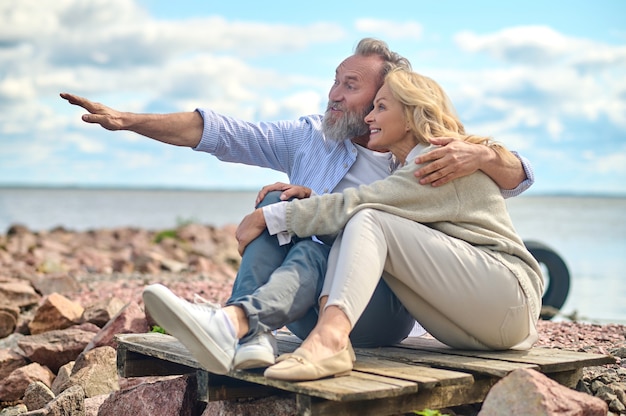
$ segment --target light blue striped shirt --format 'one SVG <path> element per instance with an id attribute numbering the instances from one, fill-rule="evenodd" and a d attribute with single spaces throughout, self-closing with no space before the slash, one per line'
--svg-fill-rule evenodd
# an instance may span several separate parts
<path id="1" fill-rule="evenodd" d="M 354 144 L 348 139 L 340 141 L 327 140 L 322 133 L 322 115 L 301 116 L 298 120 L 252 123 L 219 114 L 207 109 L 197 109 L 204 119 L 204 127 L 201 141 L 193 150 L 207 152 L 224 161 L 241 163 L 268 168 L 285 173 L 289 177 L 290 183 L 310 187 L 317 195 L 332 192 L 356 161 L 357 151 Z M 534 183 L 534 175 L 530 163 L 524 158 L 514 152 L 521 162 L 528 178 L 512 190 L 501 190 L 505 198 L 519 195 Z"/>

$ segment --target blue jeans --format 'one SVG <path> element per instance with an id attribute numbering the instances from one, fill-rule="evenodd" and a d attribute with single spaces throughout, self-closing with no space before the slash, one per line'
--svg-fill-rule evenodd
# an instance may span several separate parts
<path id="1" fill-rule="evenodd" d="M 234 283 L 231 296 L 225 304 L 240 306 L 248 317 L 250 330 L 240 341 L 245 342 L 259 332 L 278 329 L 284 326 L 301 339 L 306 338 L 317 322 L 318 312 L 318 301 L 327 267 L 327 258 L 331 247 L 308 238 L 294 238 L 290 244 L 280 246 L 276 237 L 270 235 L 266 230 L 246 247 L 239 270 Z M 367 307 L 349 336 L 354 347 L 376 347 L 394 344 L 406 338 L 415 323 L 413 318 L 381 278 L 375 291 Z M 280 192 L 271 192 L 258 206 L 262 206 L 279 201 Z"/>

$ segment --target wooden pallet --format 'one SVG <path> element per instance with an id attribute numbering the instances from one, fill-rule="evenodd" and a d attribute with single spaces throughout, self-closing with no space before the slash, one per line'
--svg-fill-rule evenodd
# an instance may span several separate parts
<path id="1" fill-rule="evenodd" d="M 430 338 L 409 338 L 395 347 L 371 349 L 355 349 L 357 359 L 354 369 L 349 376 L 304 382 L 288 382 L 266 379 L 261 370 L 233 371 L 226 375 L 211 374 L 203 370 L 183 345 L 171 336 L 155 333 L 118 335 L 117 363 L 119 376 L 130 377 L 195 373 L 198 381 L 198 398 L 204 402 L 285 394 L 294 394 L 299 415 L 394 415 L 427 408 L 436 409 L 482 402 L 491 387 L 501 378 L 517 368 L 534 369 L 569 387 L 574 387 L 580 378 L 584 367 L 602 365 L 616 362 L 611 356 L 543 348 L 534 348 L 528 351 L 487 352 L 454 350 Z M 286 334 L 278 334 L 280 353 L 292 351 L 301 343 L 296 337 Z"/>

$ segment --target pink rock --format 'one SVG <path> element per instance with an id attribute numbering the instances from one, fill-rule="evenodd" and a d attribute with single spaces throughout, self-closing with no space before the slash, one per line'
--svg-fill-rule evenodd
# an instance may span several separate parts
<path id="1" fill-rule="evenodd" d="M 19 315 L 19 308 L 0 306 L 0 339 L 4 338 L 10 335 L 15 329 L 17 324 L 17 320 Z"/>
<path id="2" fill-rule="evenodd" d="M 18 346 L 23 350 L 26 357 L 32 361 L 46 366 L 56 373 L 60 367 L 69 362 L 74 361 L 90 342 L 94 336 L 93 332 L 83 330 L 75 328 L 67 328 L 69 329 L 51 331 L 36 335 L 26 336 L 22 338 L 18 341 Z"/>
<path id="3" fill-rule="evenodd" d="M 37 236 L 31 232 L 27 229 L 21 229 L 13 234 L 10 228 L 7 234 L 7 240 L 5 246 L 5 250 L 12 255 L 22 255 L 28 253 L 31 247 L 35 246 L 37 242 Z"/>
<path id="4" fill-rule="evenodd" d="M 130 302 L 115 315 L 100 331 L 86 347 L 85 352 L 93 348 L 107 345 L 116 348 L 117 344 L 114 338 L 116 334 L 135 333 L 143 333 L 148 332 L 149 328 L 144 312 L 136 302 Z"/>
<path id="5" fill-rule="evenodd" d="M 52 392 L 56 395 L 60 394 L 65 390 L 72 385 L 70 381 L 70 377 L 75 363 L 76 362 L 72 361 L 60 367 L 55 378 L 52 383 L 51 388 Z"/>
<path id="6" fill-rule="evenodd" d="M 90 322 L 84 322 L 79 325 L 74 326 L 73 328 L 78 329 L 96 334 L 100 332 L 101 328 L 94 324 Z"/>
<path id="7" fill-rule="evenodd" d="M 90 272 L 101 273 L 111 273 L 113 268 L 112 260 L 110 253 L 93 247 L 85 246 L 77 247 L 74 256 L 78 261 L 79 265 Z"/>
<path id="8" fill-rule="evenodd" d="M 91 323 L 101 328 L 103 327 L 125 307 L 125 302 L 117 297 L 110 297 L 112 298 L 103 299 L 85 308 L 82 318 L 83 321 Z"/>
<path id="9" fill-rule="evenodd" d="M 51 385 L 54 375 L 49 369 L 37 363 L 33 363 L 19 368 L 15 370 L 7 377 L 0 380 L 0 401 L 14 401 L 22 398 L 27 387 L 33 382 L 40 381 L 49 387 Z"/>
<path id="10" fill-rule="evenodd" d="M 9 349 L 0 349 L 0 380 L 6 378 L 10 373 L 19 368 L 27 364 L 26 358 Z"/>
<path id="11" fill-rule="evenodd" d="M 109 394 L 106 394 L 94 397 L 89 397 L 85 398 L 85 416 L 98 416 L 99 409 L 104 402 L 109 396 Z"/>
<path id="12" fill-rule="evenodd" d="M 133 388 L 112 393 L 101 405 L 99 411 L 98 416 L 112 416 L 125 415 L 142 416 L 165 415 L 178 415 L 189 416 L 193 414 L 197 395 L 197 385 L 194 376 L 182 376 L 177 378 L 170 379 L 150 384 L 142 384 Z"/>
<path id="13" fill-rule="evenodd" d="M 478 416 L 520 415 L 531 416 L 555 416 L 570 415 L 575 416 L 606 416 L 609 408 L 604 401 L 596 397 L 570 389 L 549 378 L 538 371 L 527 369 L 519 369 L 512 372 L 494 385 L 486 397 Z"/>
<path id="14" fill-rule="evenodd" d="M 78 291 L 80 286 L 74 277 L 71 276 L 66 273 L 49 273 L 49 274 L 33 276 L 31 279 L 32 285 L 36 288 L 38 292 L 44 295 L 49 295 L 53 293 L 70 293 Z"/>
<path id="15" fill-rule="evenodd" d="M 212 272 L 215 268 L 215 264 L 206 258 L 202 256 L 192 256 L 189 261 L 189 266 L 194 272 L 204 274 L 208 274 Z"/>
<path id="16" fill-rule="evenodd" d="M 84 309 L 78 304 L 57 293 L 53 293 L 46 297 L 42 305 L 37 310 L 33 319 L 29 325 L 30 332 L 34 335 L 52 330 L 64 329 L 79 323 Z"/>
<path id="17" fill-rule="evenodd" d="M 0 304 L 11 307 L 15 307 L 19 308 L 28 306 L 35 305 L 39 302 L 40 296 L 35 291 L 29 282 L 21 280 L 23 281 L 13 281 L 0 283 Z"/>

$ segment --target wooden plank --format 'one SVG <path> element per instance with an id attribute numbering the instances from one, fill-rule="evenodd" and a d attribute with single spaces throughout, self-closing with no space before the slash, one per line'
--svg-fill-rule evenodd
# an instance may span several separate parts
<path id="1" fill-rule="evenodd" d="M 453 349 L 436 340 L 422 337 L 412 337 L 404 340 L 399 346 L 404 347 L 410 347 L 411 350 L 428 351 L 441 353 L 446 355 L 451 354 L 469 357 L 473 357 L 512 362 L 532 364 L 537 365 L 540 371 L 546 373 L 573 370 L 583 367 L 611 364 L 616 361 L 613 357 L 606 355 L 589 353 L 585 353 L 556 349 L 537 347 L 523 351 L 514 350 L 498 351 L 479 351 L 461 350 Z"/>
<path id="2" fill-rule="evenodd" d="M 427 366 L 455 371 L 463 371 L 490 376 L 503 377 L 516 369 L 523 368 L 539 370 L 538 366 L 534 364 L 512 362 L 475 357 L 468 355 L 455 355 L 436 352 L 394 347 L 388 347 L 371 351 L 363 350 L 359 350 L 357 357 L 364 354 L 401 362 L 425 365 Z"/>
<path id="3" fill-rule="evenodd" d="M 205 402 L 227 400 L 233 400 L 243 398 L 258 398 L 288 394 L 286 391 L 237 379 L 227 376 L 211 374 L 203 370 L 198 370 L 197 374 L 198 386 L 198 400 Z"/>
<path id="4" fill-rule="evenodd" d="M 557 372 L 548 373 L 545 375 L 552 379 L 565 386 L 570 388 L 575 389 L 583 374 L 583 368 L 578 368 L 580 369 Z"/>
<path id="5" fill-rule="evenodd" d="M 262 374 L 245 371 L 234 371 L 229 373 L 231 377 L 277 388 L 294 393 L 303 394 L 334 401 L 350 401 L 367 400 L 375 398 L 392 397 L 415 393 L 419 390 L 416 382 L 390 377 L 386 377 L 373 374 L 362 373 L 354 371 L 348 376 L 301 382 L 290 382 L 265 378 Z"/>
<path id="6" fill-rule="evenodd" d="M 146 333 L 142 334 L 122 334 L 116 335 L 116 340 L 118 344 L 123 344 L 126 349 L 141 354 L 146 355 L 166 361 L 168 361 L 197 369 L 201 367 L 197 361 L 181 343 L 175 338 L 171 336 L 159 333 Z"/>
<path id="7" fill-rule="evenodd" d="M 125 378 L 130 377 L 157 376 L 180 375 L 193 373 L 197 370 L 191 367 L 153 357 L 132 351 L 128 350 L 124 344 L 118 344 L 117 355 L 117 369 L 118 375 Z"/>
<path id="8" fill-rule="evenodd" d="M 317 398 L 304 395 L 296 396 L 298 414 L 315 416 L 320 415 L 347 416 L 379 416 L 403 414 L 425 409 L 438 409 L 466 404 L 482 402 L 493 385 L 499 380 L 494 377 L 478 380 L 471 385 L 455 386 L 443 386 L 421 391 L 415 394 L 353 402 L 342 402 L 322 400 Z"/>
<path id="9" fill-rule="evenodd" d="M 376 357 L 363 356 L 359 356 L 354 368 L 355 371 L 403 379 L 417 382 L 420 389 L 428 389 L 437 386 L 470 384 L 474 382 L 474 377 L 470 374 L 461 372 L 442 369 L 435 369 L 430 367 L 418 365 L 411 365 L 395 361 L 387 360 Z"/>

